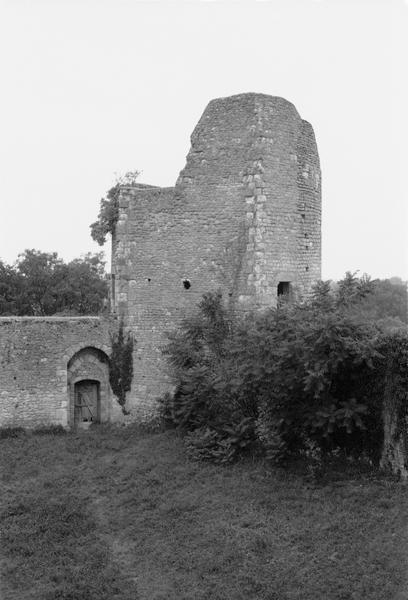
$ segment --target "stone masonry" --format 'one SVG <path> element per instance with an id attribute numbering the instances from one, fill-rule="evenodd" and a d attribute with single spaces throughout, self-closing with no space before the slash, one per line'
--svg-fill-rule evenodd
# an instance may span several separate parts
<path id="1" fill-rule="evenodd" d="M 95 317 L 1 317 L 0 322 L 0 426 L 22 426 L 31 427 L 53 424 L 72 426 L 75 400 L 74 395 L 75 384 L 83 380 L 91 380 L 98 385 L 101 420 L 121 420 L 121 410 L 112 396 L 109 384 L 108 357 L 110 350 L 109 321 Z"/>
<path id="2" fill-rule="evenodd" d="M 135 337 L 134 378 L 127 406 L 135 416 L 152 409 L 155 398 L 170 389 L 170 382 L 161 353 L 166 331 L 173 328 L 198 302 L 205 292 L 220 289 L 226 302 L 237 312 L 275 306 L 279 292 L 306 298 L 314 282 L 320 279 L 321 259 L 321 172 L 314 134 L 311 125 L 300 117 L 294 106 L 284 99 L 260 94 L 242 94 L 210 101 L 191 137 L 191 146 L 185 167 L 181 172 L 174 188 L 161 188 L 142 184 L 121 188 L 119 218 L 113 238 L 112 259 L 112 303 L 114 312 L 124 317 L 125 324 Z"/>
<path id="3" fill-rule="evenodd" d="M 112 316 L 108 318 L 88 317 L 0 317 L 0 426 L 33 426 L 49 424 L 86 428 L 92 421 L 123 421 L 123 416 L 109 384 L 110 331 L 117 328 L 118 318 L 123 317 L 126 328 L 134 333 L 133 382 L 126 404 L 133 420 L 155 412 L 155 399 L 173 387 L 160 350 L 166 340 L 165 332 L 171 329 L 195 307 L 204 293 L 221 289 L 224 299 L 235 312 L 275 306 L 279 294 L 307 297 L 314 282 L 320 278 L 321 248 L 321 176 L 316 143 L 311 125 L 302 119 L 292 104 L 281 98 L 258 94 L 243 94 L 210 101 L 193 133 L 186 163 L 173 189 L 142 184 L 122 187 L 120 193 L 119 219 L 112 240 Z"/>

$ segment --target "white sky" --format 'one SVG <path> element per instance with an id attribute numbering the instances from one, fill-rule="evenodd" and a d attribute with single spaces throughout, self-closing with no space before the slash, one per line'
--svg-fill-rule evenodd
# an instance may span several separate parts
<path id="1" fill-rule="evenodd" d="M 339 279 L 348 270 L 365 272 L 374 277 L 408 276 L 407 231 L 406 151 L 408 136 L 408 1 L 399 0 L 0 0 L 0 259 L 12 263 L 25 248 L 57 252 L 66 260 L 100 248 L 90 239 L 89 224 L 97 218 L 100 198 L 114 183 L 115 174 L 136 169 L 144 171 L 139 181 L 159 185 L 174 185 L 190 146 L 189 136 L 208 102 L 213 98 L 249 91 L 282 96 L 294 103 L 303 118 L 313 123 L 322 165 L 323 187 L 323 278 Z"/>

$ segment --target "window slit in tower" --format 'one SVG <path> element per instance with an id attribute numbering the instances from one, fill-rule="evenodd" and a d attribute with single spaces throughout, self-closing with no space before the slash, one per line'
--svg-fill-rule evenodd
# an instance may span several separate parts
<path id="1" fill-rule="evenodd" d="M 278 297 L 287 296 L 289 296 L 290 292 L 290 282 L 282 281 L 284 282 L 279 282 L 278 286 L 277 287 L 277 293 Z"/>

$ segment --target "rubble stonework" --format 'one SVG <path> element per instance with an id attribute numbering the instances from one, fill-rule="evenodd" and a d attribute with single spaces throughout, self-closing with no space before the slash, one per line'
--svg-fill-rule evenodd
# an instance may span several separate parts
<path id="1" fill-rule="evenodd" d="M 107 360 L 110 350 L 109 321 L 95 317 L 0 317 L 0 427 L 19 426 L 32 427 L 48 424 L 73 425 L 74 385 L 80 380 L 91 380 L 100 382 L 100 400 L 103 420 L 120 420 L 121 411 L 116 402 L 112 399 L 109 385 Z"/>
<path id="2" fill-rule="evenodd" d="M 281 98 L 258 94 L 244 94 L 210 101 L 193 133 L 186 164 L 173 188 L 162 188 L 141 184 L 121 187 L 119 203 L 119 218 L 112 239 L 112 318 L 84 317 L 6 317 L 0 318 L 0 426 L 33 426 L 47 424 L 73 426 L 82 413 L 78 405 L 86 395 L 100 421 L 124 420 L 109 384 L 110 319 L 117 330 L 117 317 L 123 316 L 125 327 L 134 333 L 133 380 L 126 404 L 132 419 L 149 418 L 156 406 L 155 399 L 172 388 L 161 349 L 166 340 L 165 334 L 196 306 L 205 292 L 220 290 L 234 312 L 265 308 L 276 305 L 278 290 L 305 297 L 309 294 L 313 283 L 320 278 L 321 248 L 321 176 L 316 143 L 311 125 L 302 119 L 292 104 Z"/>
<path id="3" fill-rule="evenodd" d="M 119 217 L 113 239 L 112 266 L 112 301 L 114 311 L 124 316 L 126 326 L 133 331 L 135 339 L 133 383 L 127 407 L 135 414 L 150 410 L 156 398 L 170 389 L 170 382 L 161 353 L 166 331 L 173 328 L 198 302 L 205 292 L 220 289 L 224 297 L 235 311 L 263 308 L 276 305 L 278 286 L 300 297 L 307 297 L 321 272 L 321 172 L 314 134 L 311 125 L 300 117 L 295 107 L 285 99 L 259 94 L 243 94 L 210 101 L 191 137 L 191 145 L 186 164 L 173 189 L 142 185 L 123 186 L 120 193 Z"/>

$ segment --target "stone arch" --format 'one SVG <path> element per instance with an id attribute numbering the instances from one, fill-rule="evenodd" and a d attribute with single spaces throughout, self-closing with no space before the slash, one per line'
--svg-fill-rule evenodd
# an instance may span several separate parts
<path id="1" fill-rule="evenodd" d="M 67 366 L 68 416 L 68 425 L 73 428 L 75 421 L 75 406 L 77 399 L 76 392 L 76 388 L 80 382 L 94 382 L 97 387 L 98 401 L 98 420 L 101 422 L 109 421 L 111 416 L 111 391 L 109 381 L 109 359 L 107 353 L 99 348 L 92 346 L 86 346 L 79 349 L 74 353 L 68 361 Z"/>

